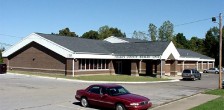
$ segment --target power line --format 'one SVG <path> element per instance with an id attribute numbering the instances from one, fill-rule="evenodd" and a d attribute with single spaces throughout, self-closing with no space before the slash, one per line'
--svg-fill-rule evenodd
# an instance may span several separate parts
<path id="1" fill-rule="evenodd" d="M 4 34 L 0 33 L 1 36 L 5 36 L 17 38 L 22 38 L 24 37 L 19 37 L 17 36 Z"/>
<path id="2" fill-rule="evenodd" d="M 208 19 L 203 19 L 195 21 L 184 23 L 176 25 L 173 26 L 176 27 L 186 25 L 195 23 L 205 21 L 212 19 L 213 18 L 206 18 Z"/>
<path id="3" fill-rule="evenodd" d="M 0 45 L 11 46 L 13 45 L 5 43 L 0 42 Z"/>

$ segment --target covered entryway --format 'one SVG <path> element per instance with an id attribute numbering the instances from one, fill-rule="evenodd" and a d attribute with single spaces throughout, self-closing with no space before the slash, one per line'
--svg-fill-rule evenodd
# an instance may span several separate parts
<path id="1" fill-rule="evenodd" d="M 113 62 L 115 73 L 116 74 L 123 74 L 130 75 L 131 73 L 131 60 L 114 60 Z"/>

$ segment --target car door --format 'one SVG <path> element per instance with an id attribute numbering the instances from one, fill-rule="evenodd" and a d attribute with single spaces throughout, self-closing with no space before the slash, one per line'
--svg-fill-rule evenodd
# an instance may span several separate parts
<path id="1" fill-rule="evenodd" d="M 100 86 L 94 86 L 90 88 L 88 92 L 89 92 L 88 100 L 91 105 L 93 105 L 100 106 L 101 104 L 101 99 L 100 90 Z"/>
<path id="2" fill-rule="evenodd" d="M 114 100 L 113 96 L 110 96 L 106 88 L 102 87 L 101 90 L 101 99 L 103 107 L 112 108 L 116 105 L 113 104 L 115 104 L 115 100 Z"/>

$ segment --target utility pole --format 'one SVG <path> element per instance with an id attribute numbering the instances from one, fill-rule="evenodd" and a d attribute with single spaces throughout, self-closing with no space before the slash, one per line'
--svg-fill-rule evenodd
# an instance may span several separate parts
<path id="1" fill-rule="evenodd" d="M 219 16 L 219 27 L 220 31 L 219 29 L 220 33 L 220 37 L 219 35 L 220 42 L 219 46 L 220 44 L 219 53 L 219 89 L 222 89 L 222 13 L 220 13 Z"/>
<path id="2" fill-rule="evenodd" d="M 222 89 L 222 13 L 220 13 L 219 16 L 219 22 L 216 22 L 216 17 L 212 17 L 212 21 L 219 24 L 219 36 L 220 34 L 219 39 L 219 84 L 218 82 L 219 86 L 219 89 Z"/>

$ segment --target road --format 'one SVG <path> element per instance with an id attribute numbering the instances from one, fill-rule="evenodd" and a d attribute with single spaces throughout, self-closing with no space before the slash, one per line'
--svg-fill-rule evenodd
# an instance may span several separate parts
<path id="1" fill-rule="evenodd" d="M 96 110 L 100 108 L 84 108 L 80 106 L 78 102 L 74 97 L 76 90 L 84 88 L 92 84 L 90 83 L 86 83 L 74 81 L 60 80 L 30 76 L 19 75 L 9 74 L 0 74 L 0 104 L 1 110 L 60 110 Z M 218 87 L 218 74 L 203 74 L 202 80 L 192 81 L 181 81 L 175 82 L 157 83 L 135 84 L 120 84 L 133 93 L 139 94 L 147 97 L 151 99 L 153 106 L 155 106 L 175 100 L 188 96 L 201 92 L 207 89 L 214 89 Z"/>

